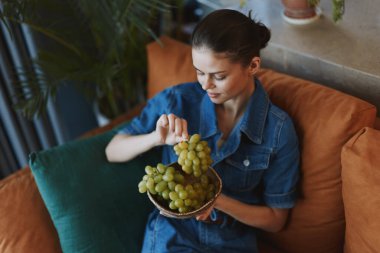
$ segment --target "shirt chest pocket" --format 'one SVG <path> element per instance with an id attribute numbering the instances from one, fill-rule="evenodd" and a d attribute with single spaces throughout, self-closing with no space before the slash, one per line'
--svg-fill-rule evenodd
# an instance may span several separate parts
<path id="1" fill-rule="evenodd" d="M 232 191 L 248 191 L 254 189 L 260 182 L 265 171 L 268 169 L 270 160 L 271 153 L 265 150 L 259 150 L 261 151 L 253 152 L 249 155 L 238 152 L 225 159 L 225 165 L 222 174 L 223 181 L 224 185 Z"/>

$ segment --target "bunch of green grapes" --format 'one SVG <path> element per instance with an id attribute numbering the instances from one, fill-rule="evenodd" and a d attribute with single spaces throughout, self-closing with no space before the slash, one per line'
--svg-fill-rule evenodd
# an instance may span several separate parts
<path id="1" fill-rule="evenodd" d="M 143 176 L 142 181 L 138 184 L 139 192 L 144 193 L 148 191 L 157 197 L 156 199 L 166 204 L 171 210 L 183 213 L 199 209 L 204 204 L 215 196 L 216 186 L 206 174 L 203 174 L 198 177 L 191 175 L 185 175 L 179 170 L 175 170 L 175 168 L 170 166 L 166 166 L 160 163 L 156 167 L 148 166 L 145 167 L 146 175 Z"/>
<path id="2" fill-rule="evenodd" d="M 185 141 L 181 142 L 174 146 L 174 150 L 178 157 L 178 163 L 182 166 L 182 170 L 187 174 L 192 174 L 196 177 L 200 177 L 202 174 L 206 173 L 209 167 L 213 162 L 210 155 L 212 151 L 208 145 L 207 141 L 201 141 L 201 138 L 199 134 L 195 134 L 190 137 L 189 141 Z"/>

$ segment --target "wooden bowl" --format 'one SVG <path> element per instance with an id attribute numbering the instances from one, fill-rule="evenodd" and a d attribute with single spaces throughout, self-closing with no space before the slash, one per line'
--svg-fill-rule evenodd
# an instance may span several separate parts
<path id="1" fill-rule="evenodd" d="M 191 218 L 196 216 L 200 214 L 212 206 L 216 199 L 220 195 L 222 188 L 222 181 L 216 171 L 210 166 L 206 175 L 212 180 L 216 187 L 216 191 L 214 197 L 205 203 L 199 208 L 195 210 L 189 211 L 190 212 L 179 213 L 170 209 L 167 205 L 163 205 L 162 202 L 156 199 L 156 195 L 151 194 L 148 190 L 148 196 L 152 203 L 159 209 L 161 214 L 167 217 L 181 219 Z M 167 166 L 173 167 L 181 172 L 186 178 L 186 174 L 182 171 L 181 166 L 177 163 L 173 163 Z"/>

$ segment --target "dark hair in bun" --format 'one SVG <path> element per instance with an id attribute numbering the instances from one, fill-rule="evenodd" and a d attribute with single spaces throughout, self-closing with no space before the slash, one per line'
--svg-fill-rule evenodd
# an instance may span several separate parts
<path id="1" fill-rule="evenodd" d="M 260 22 L 257 22 L 251 18 L 251 11 L 248 16 L 246 16 L 240 12 L 228 9 L 221 9 L 211 13 L 198 23 L 193 32 L 191 40 L 193 48 L 207 48 L 216 53 L 226 53 L 231 60 L 235 62 L 241 62 L 243 66 L 247 66 L 254 56 L 260 56 L 260 50 L 266 46 L 271 36 L 270 30 L 265 25 Z"/>

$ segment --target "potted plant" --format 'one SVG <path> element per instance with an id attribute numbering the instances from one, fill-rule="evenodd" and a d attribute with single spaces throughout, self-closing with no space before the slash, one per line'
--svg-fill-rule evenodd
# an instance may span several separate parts
<path id="1" fill-rule="evenodd" d="M 282 0 L 284 7 L 284 16 L 285 20 L 289 21 L 290 23 L 299 24 L 309 23 L 317 19 L 320 14 L 320 10 L 317 8 L 321 0 Z M 336 22 L 341 19 L 344 13 L 344 0 L 332 0 L 333 7 L 333 11 L 332 15 L 334 22 Z"/>
<path id="2" fill-rule="evenodd" d="M 25 0 L 21 1 L 9 0 L 3 0 L 0 9 L 0 19 L 11 31 L 12 23 L 22 24 L 26 25 L 36 32 L 34 38 L 39 41 L 38 56 L 32 62 L 33 69 L 28 71 L 23 70 L 18 72 L 18 76 L 22 75 L 25 78 L 18 78 L 14 82 L 20 92 L 17 97 L 17 106 L 26 116 L 30 118 L 44 111 L 48 100 L 54 98 L 59 87 L 68 83 L 72 84 L 90 99 L 96 101 L 103 113 L 112 118 L 124 112 L 139 102 L 145 90 L 146 65 L 145 46 L 147 42 L 157 38 L 153 28 L 158 24 L 157 16 L 161 13 L 169 10 L 171 6 L 164 0 L 117 0 L 112 1 L 94 0 Z"/>

